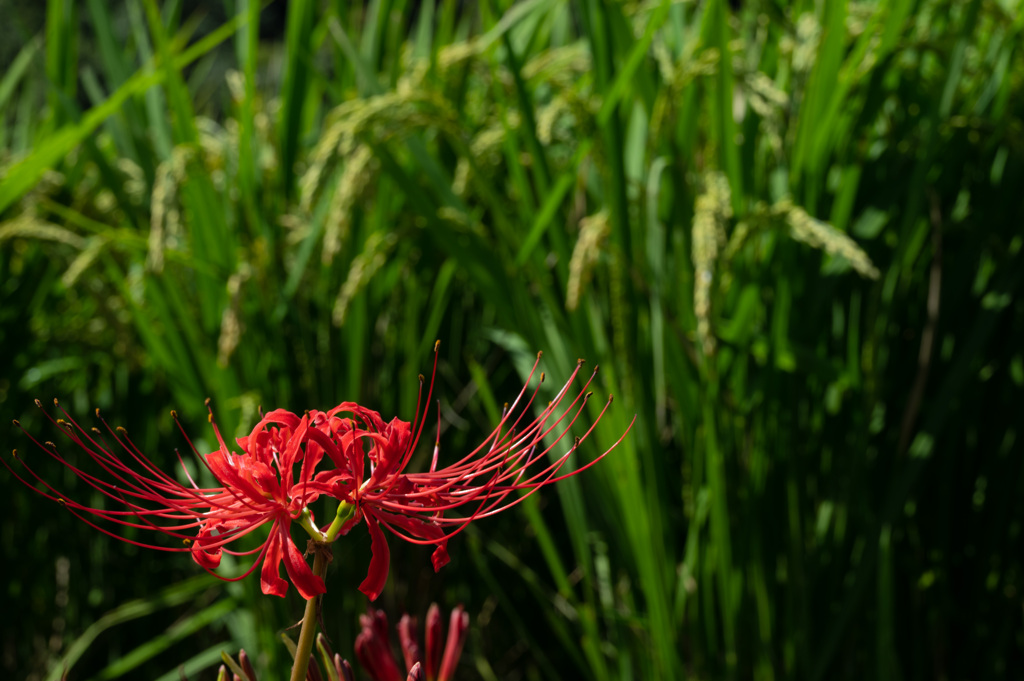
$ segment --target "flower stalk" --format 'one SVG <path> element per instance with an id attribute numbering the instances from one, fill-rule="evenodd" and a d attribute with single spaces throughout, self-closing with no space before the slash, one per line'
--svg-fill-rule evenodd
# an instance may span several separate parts
<path id="1" fill-rule="evenodd" d="M 298 641 L 290 681 L 305 681 L 312 649 L 315 637 L 318 610 L 322 596 L 317 596 L 307 600 Z M 326 569 L 331 559 L 331 544 L 313 539 L 308 543 L 314 554 L 313 574 L 323 580 L 326 573 Z"/>

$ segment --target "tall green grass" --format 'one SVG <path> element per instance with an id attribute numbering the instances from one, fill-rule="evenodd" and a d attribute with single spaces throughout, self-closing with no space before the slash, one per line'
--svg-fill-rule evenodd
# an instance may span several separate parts
<path id="1" fill-rule="evenodd" d="M 539 349 L 551 378 L 566 377 L 580 356 L 600 365 L 599 392 L 616 398 L 578 463 L 613 444 L 636 413 L 638 425 L 606 461 L 452 542 L 453 564 L 431 577 L 423 551 L 397 545 L 385 608 L 423 613 L 430 600 L 465 601 L 476 626 L 461 674 L 505 678 L 951 678 L 1011 675 L 1023 667 L 1020 402 L 1024 377 L 1020 290 L 1024 112 L 1019 2 L 774 3 L 668 2 L 291 2 L 285 8 L 246 0 L 216 6 L 50 1 L 43 26 L 27 26 L 0 81 L 0 341 L 9 360 L 0 369 L 0 402 L 36 432 L 44 428 L 29 399 L 60 394 L 77 416 L 98 405 L 169 466 L 180 443 L 165 412 L 175 406 L 206 441 L 201 400 L 211 397 L 222 430 L 241 433 L 263 408 L 323 409 L 347 398 L 410 419 L 435 338 L 441 338 L 442 448 L 450 458 L 490 429 Z M 187 661 L 190 675 L 216 663 L 210 643 L 245 647 L 271 675 L 288 666 L 276 633 L 299 617 L 298 603 L 268 602 L 250 582 L 212 589 L 201 599 L 148 596 L 193 572 L 187 561 L 141 553 L 95 535 L 10 482 L 2 519 L 4 563 L 13 566 L 4 601 L 27 615 L 4 626 L 7 671 L 59 678 L 63 659 L 77 678 L 159 677 Z M 369 544 L 359 536 L 344 540 L 329 581 L 327 624 L 337 649 L 350 656 Z M 70 561 L 65 598 L 54 605 L 54 557 Z"/>

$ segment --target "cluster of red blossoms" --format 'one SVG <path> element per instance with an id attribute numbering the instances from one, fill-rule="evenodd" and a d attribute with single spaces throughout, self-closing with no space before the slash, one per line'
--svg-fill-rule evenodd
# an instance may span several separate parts
<path id="1" fill-rule="evenodd" d="M 551 402 L 541 409 L 534 404 L 543 378 L 530 390 L 540 357 L 539 353 L 526 384 L 484 443 L 449 466 L 438 468 L 439 448 L 436 444 L 429 470 L 418 474 L 406 471 L 424 428 L 434 383 L 432 375 L 423 412 L 411 424 L 396 418 L 386 423 L 377 412 L 348 401 L 328 411 L 310 411 L 301 416 L 281 409 L 266 413 L 248 436 L 236 439 L 241 454 L 230 452 L 214 422 L 219 449 L 205 455 L 191 449 L 220 486 L 199 487 L 178 455 L 187 485 L 161 470 L 137 448 L 123 428 L 83 428 L 61 408 L 64 418 L 47 417 L 96 465 L 89 470 L 60 453 L 55 443 L 32 441 L 111 502 L 112 509 L 91 507 L 63 496 L 19 456 L 26 478 L 4 463 L 19 480 L 100 531 L 133 544 L 165 551 L 189 551 L 199 565 L 211 572 L 220 565 L 222 553 L 257 557 L 250 568 L 235 580 L 244 578 L 261 565 L 262 592 L 284 597 L 289 583 L 280 576 L 280 565 L 306 600 L 326 591 L 321 577 L 315 575 L 291 536 L 291 523 L 298 523 L 317 542 L 333 541 L 364 519 L 371 538 L 372 556 L 367 577 L 359 587 L 372 601 L 382 592 L 389 569 L 389 549 L 382 528 L 409 542 L 436 546 L 432 558 L 435 571 L 448 562 L 446 543 L 472 520 L 489 516 L 513 506 L 543 486 L 581 472 L 605 456 L 614 446 L 577 470 L 562 471 L 570 455 L 591 432 L 612 401 L 610 396 L 594 423 L 561 454 L 551 452 L 568 435 L 585 406 L 596 370 L 570 400 L 570 389 L 580 371 L 582 360 Z M 104 526 L 109 523 L 139 530 L 151 530 L 182 540 L 186 547 L 155 546 L 122 536 Z M 310 506 L 324 495 L 339 501 L 337 516 L 318 526 Z M 271 524 L 269 536 L 254 548 L 239 551 L 227 548 L 266 524 Z"/>
<path id="2" fill-rule="evenodd" d="M 451 681 L 465 642 L 469 624 L 469 615 L 460 604 L 451 612 L 448 635 L 446 639 L 440 610 L 436 603 L 430 606 L 426 617 L 425 638 L 425 655 L 418 642 L 417 619 L 404 613 L 397 627 L 406 672 L 402 674 L 391 649 L 386 613 L 381 610 L 371 610 L 366 614 L 360 616 L 361 630 L 355 641 L 355 653 L 361 664 L 374 681 L 410 681 L 422 679 L 429 681 Z"/>

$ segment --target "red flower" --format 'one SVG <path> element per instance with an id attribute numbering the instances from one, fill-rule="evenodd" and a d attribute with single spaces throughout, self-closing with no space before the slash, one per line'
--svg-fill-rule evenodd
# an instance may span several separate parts
<path id="1" fill-rule="evenodd" d="M 448 562 L 447 540 L 462 531 L 472 520 L 487 517 L 518 504 L 543 486 L 576 474 L 595 464 L 620 442 L 626 432 L 612 447 L 585 465 L 568 473 L 562 470 L 569 457 L 590 434 L 611 403 L 611 396 L 595 421 L 572 445 L 558 455 L 549 457 L 580 416 L 591 393 L 586 391 L 596 374 L 596 369 L 568 405 L 570 389 L 582 366 L 582 359 L 553 400 L 534 417 L 530 417 L 544 374 L 531 392 L 527 393 L 541 357 L 539 353 L 525 385 L 511 405 L 507 405 L 498 425 L 482 444 L 455 463 L 438 470 L 439 442 L 435 446 L 430 471 L 419 473 L 405 472 L 426 422 L 426 409 L 416 425 L 395 418 L 386 425 L 378 413 L 346 402 L 327 413 L 329 424 L 320 430 L 333 436 L 314 436 L 334 461 L 337 468 L 317 474 L 311 486 L 354 507 L 355 513 L 340 530 L 343 535 L 364 518 L 371 538 L 372 556 L 367 577 L 359 587 L 372 601 L 378 597 L 386 581 L 389 567 L 389 548 L 381 527 L 412 543 L 436 546 L 431 560 L 436 571 Z M 451 517 L 445 515 L 469 505 L 468 513 Z M 425 403 L 429 406 L 433 388 L 433 376 Z M 338 413 L 349 413 L 353 417 L 339 418 Z M 364 465 L 364 455 L 369 461 L 369 471 Z"/>
<path id="2" fill-rule="evenodd" d="M 436 546 L 432 558 L 435 571 L 448 562 L 447 541 L 470 522 L 512 507 L 543 486 L 581 472 L 605 456 L 611 448 L 577 470 L 562 472 L 569 457 L 593 430 L 597 421 L 560 454 L 548 456 L 571 431 L 591 395 L 587 390 L 597 370 L 563 409 L 583 360 L 551 401 L 531 419 L 540 384 L 527 393 L 540 359 L 540 353 L 524 387 L 483 443 L 454 464 L 438 470 L 439 442 L 435 447 L 429 472 L 405 472 L 424 427 L 427 410 L 412 424 L 396 418 L 386 424 L 378 413 L 347 401 L 327 412 L 310 411 L 302 417 L 280 409 L 266 414 L 248 436 L 236 440 L 243 453 L 231 454 L 214 423 L 219 449 L 205 456 L 193 451 L 221 486 L 200 489 L 179 458 L 189 486 L 162 472 L 136 448 L 123 429 L 104 425 L 118 447 L 110 449 L 99 429 L 87 433 L 62 409 L 67 420 L 48 418 L 102 469 L 93 474 L 66 460 L 52 443 L 33 442 L 107 498 L 123 506 L 123 511 L 91 507 L 65 498 L 23 462 L 26 472 L 44 488 L 39 490 L 4 463 L 15 476 L 47 498 L 63 504 L 80 519 L 103 532 L 133 544 L 169 551 L 190 551 L 195 561 L 209 572 L 218 567 L 223 553 L 258 556 L 243 578 L 262 564 L 262 592 L 283 597 L 289 583 L 280 577 L 280 564 L 306 600 L 326 591 L 321 577 L 315 576 L 291 537 L 291 522 L 296 521 L 317 541 L 332 541 L 365 518 L 373 549 L 368 574 L 359 588 L 373 601 L 381 593 L 389 571 L 389 551 L 382 527 L 410 542 Z M 189 549 L 142 544 L 98 525 L 88 517 L 132 528 L 157 531 L 183 540 Z M 321 529 L 314 524 L 310 505 L 324 494 L 341 501 L 334 523 Z M 226 547 L 270 522 L 269 537 L 254 549 L 236 552 Z M 596 420 L 602 417 L 612 401 L 610 396 Z M 433 374 L 425 405 L 431 404 Z M 462 515 L 452 515 L 466 505 L 470 508 Z"/>
<path id="3" fill-rule="evenodd" d="M 209 572 L 219 566 L 223 551 L 235 555 L 258 554 L 255 562 L 238 580 L 250 574 L 262 563 L 261 585 L 264 593 L 284 597 L 289 583 L 279 576 L 281 562 L 301 595 L 307 599 L 326 591 L 321 577 L 315 576 L 292 539 L 290 529 L 293 520 L 319 535 L 308 507 L 321 493 L 309 483 L 324 451 L 310 438 L 317 412 L 301 417 L 282 410 L 272 411 L 260 421 L 249 436 L 237 439 L 243 454 L 230 453 L 214 423 L 219 449 L 205 456 L 196 455 L 222 486 L 209 488 L 198 487 L 178 456 L 190 485 L 184 485 L 162 471 L 135 447 L 124 429 L 105 428 L 118 447 L 110 448 L 100 430 L 85 431 L 61 408 L 66 420 L 46 416 L 98 465 L 99 471 L 89 472 L 64 458 L 52 442 L 42 444 L 29 434 L 31 440 L 93 488 L 123 507 L 123 511 L 91 507 L 66 498 L 22 461 L 25 471 L 44 488 L 38 489 L 3 462 L 17 478 L 46 497 L 61 504 L 86 523 L 104 533 L 132 544 L 167 551 L 189 551 L 196 562 Z M 156 531 L 182 540 L 188 548 L 153 545 L 120 536 L 89 518 L 133 528 Z M 253 550 L 233 551 L 226 547 L 270 522 L 270 536 Z M 301 463 L 297 480 L 293 468 Z"/>

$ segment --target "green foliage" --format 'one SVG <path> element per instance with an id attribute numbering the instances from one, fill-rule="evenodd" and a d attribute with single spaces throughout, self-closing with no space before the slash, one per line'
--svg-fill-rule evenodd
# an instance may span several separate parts
<path id="1" fill-rule="evenodd" d="M 429 600 L 466 602 L 476 628 L 464 658 L 486 678 L 873 678 L 1008 677 L 1024 668 L 1020 409 L 1024 389 L 1021 194 L 1024 181 L 1023 10 L 1011 0 L 786 3 L 661 2 L 289 2 L 286 8 L 244 0 L 219 6 L 50 1 L 44 17 L 25 9 L 20 39 L 0 80 L 0 282 L 0 403 L 32 432 L 44 433 L 43 420 L 26 408 L 37 393 L 62 395 L 76 417 L 97 405 L 170 471 L 177 463 L 168 408 L 178 408 L 202 450 L 207 396 L 225 433 L 243 433 L 263 408 L 324 409 L 346 399 L 410 419 L 435 338 L 441 338 L 442 456 L 453 459 L 490 429 L 539 349 L 555 383 L 582 357 L 601 364 L 599 392 L 616 395 L 579 462 L 615 444 L 636 412 L 637 426 L 602 464 L 523 503 L 518 513 L 482 522 L 450 545 L 454 563 L 433 577 L 423 550 L 395 545 L 385 608 L 423 612 Z M 4 623 L 6 673 L 110 679 L 137 676 L 213 675 L 220 649 L 258 651 L 257 666 L 279 676 L 289 664 L 277 634 L 299 617 L 300 603 L 268 601 L 253 579 L 190 597 L 192 563 L 108 540 L 8 479 L 0 534 L 8 575 L 3 602 L 23 615 Z M 369 545 L 355 536 L 342 540 L 328 583 L 326 622 L 336 650 L 350 657 Z M 36 469 L 68 494 L 89 495 L 15 430 L 10 440 Z"/>

